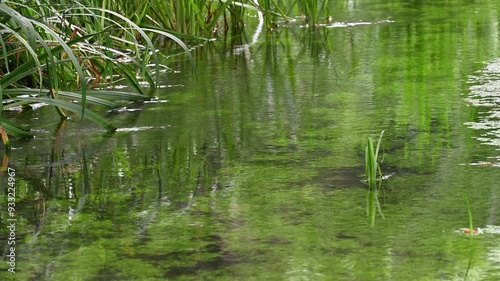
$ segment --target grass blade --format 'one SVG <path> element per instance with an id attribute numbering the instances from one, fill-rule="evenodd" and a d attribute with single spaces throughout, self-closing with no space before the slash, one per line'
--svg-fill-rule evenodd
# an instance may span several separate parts
<path id="1" fill-rule="evenodd" d="M 45 98 L 27 97 L 17 97 L 16 100 L 24 101 L 37 102 L 45 103 L 53 106 L 57 106 L 74 113 L 78 116 L 83 112 L 82 118 L 85 118 L 93 122 L 103 128 L 107 130 L 112 132 L 116 130 L 117 128 L 104 118 L 98 114 L 88 109 L 87 108 L 84 112 L 81 105 L 56 99 Z"/>

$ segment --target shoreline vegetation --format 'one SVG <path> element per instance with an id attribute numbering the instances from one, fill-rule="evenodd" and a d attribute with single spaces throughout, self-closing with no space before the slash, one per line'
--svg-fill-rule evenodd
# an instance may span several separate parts
<path id="1" fill-rule="evenodd" d="M 70 115 L 88 119 L 108 131 L 115 131 L 116 127 L 110 121 L 88 108 L 90 104 L 112 109 L 117 108 L 125 102 L 144 100 L 154 97 L 161 73 L 171 71 L 165 64 L 166 56 L 156 46 L 182 48 L 194 65 L 187 42 L 204 42 L 210 39 L 227 37 L 229 32 L 243 32 L 246 21 L 254 19 L 248 15 L 258 15 L 269 31 L 277 19 L 287 20 L 289 14 L 297 14 L 300 10 L 310 24 L 315 24 L 319 14 L 328 15 L 327 1 L 199 1 L 195 0 L 179 1 L 136 1 L 122 0 L 116 1 L 98 0 L 64 1 L 55 4 L 47 0 L 23 2 L 0 1 L 0 112 L 0 134 L 6 147 L 10 145 L 7 135 L 20 138 L 33 137 L 29 130 L 3 117 L 6 110 L 19 110 L 35 103 L 42 103 L 54 107 L 57 114 L 64 120 Z M 117 84 L 128 86 L 132 91 L 108 90 Z"/>

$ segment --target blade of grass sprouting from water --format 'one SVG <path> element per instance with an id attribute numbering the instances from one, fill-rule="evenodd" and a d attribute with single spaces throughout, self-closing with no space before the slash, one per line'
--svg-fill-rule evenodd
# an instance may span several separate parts
<path id="1" fill-rule="evenodd" d="M 365 150 L 366 168 L 366 174 L 369 187 L 371 183 L 371 179 L 372 161 L 372 142 L 371 138 L 366 139 L 368 140 L 367 145 Z"/>
<path id="2" fill-rule="evenodd" d="M 367 184 L 369 185 L 370 179 L 369 175 L 370 167 L 369 154 L 369 150 L 368 145 L 369 147 L 369 140 L 365 149 L 365 175 L 367 180 Z"/>
<path id="3" fill-rule="evenodd" d="M 384 131 L 382 131 L 379 137 L 376 148 L 375 148 L 373 140 L 371 137 L 367 137 L 367 145 L 365 148 L 365 168 L 367 180 L 370 190 L 377 190 L 376 181 L 377 171 L 379 174 L 382 178 L 382 172 L 378 163 L 378 155 Z"/>
<path id="4" fill-rule="evenodd" d="M 472 243 L 474 238 L 474 230 L 472 213 L 470 204 L 466 193 L 464 193 L 464 198 L 465 200 L 468 213 L 469 226 L 469 230 L 470 246 L 470 252 L 468 264 L 464 277 L 464 280 L 467 280 L 470 270 L 472 267 L 473 256 L 473 252 L 474 248 Z"/>
<path id="5" fill-rule="evenodd" d="M 378 155 L 382 138 L 384 131 L 382 131 L 380 135 L 375 149 L 374 144 L 372 137 L 367 137 L 367 144 L 365 148 L 365 168 L 367 180 L 369 187 L 367 195 L 367 207 L 369 223 L 374 226 L 375 222 L 375 213 L 377 209 L 383 219 L 385 218 L 383 214 L 377 194 L 379 189 L 381 188 L 382 180 L 380 178 L 378 189 L 376 184 L 377 170 L 382 178 L 381 166 L 378 163 Z"/>
<path id="6" fill-rule="evenodd" d="M 37 102 L 45 103 L 54 106 L 58 106 L 64 109 L 72 112 L 77 115 L 80 115 L 83 111 L 83 117 L 107 130 L 112 132 L 116 130 L 116 127 L 109 122 L 104 118 L 98 114 L 88 109 L 82 111 L 82 106 L 74 103 L 68 102 L 62 100 L 45 98 L 27 97 L 17 97 L 16 100 L 24 101 Z"/>
<path id="7" fill-rule="evenodd" d="M 377 167 L 377 171 L 375 173 L 378 171 L 380 179 L 381 179 L 379 185 L 379 189 L 380 189 L 382 182 L 383 174 L 379 163 L 378 162 L 379 153 L 380 147 L 382 140 L 382 136 L 383 138 L 384 131 L 382 131 L 379 137 L 377 144 L 375 156 L 375 161 L 377 162 L 376 169 Z"/>
<path id="8" fill-rule="evenodd" d="M 469 224 L 470 234 L 470 239 L 473 239 L 474 234 L 473 221 L 472 213 L 470 204 L 468 198 L 468 197 L 465 192 L 464 194 L 464 198 L 465 200 L 468 213 Z"/>
<path id="9" fill-rule="evenodd" d="M 366 168 L 367 178 L 368 184 L 370 189 L 376 189 L 376 172 L 377 168 L 376 166 L 377 164 L 374 151 L 374 146 L 373 141 L 371 137 L 370 136 L 367 140 L 366 155 L 365 153 L 366 161 Z"/>

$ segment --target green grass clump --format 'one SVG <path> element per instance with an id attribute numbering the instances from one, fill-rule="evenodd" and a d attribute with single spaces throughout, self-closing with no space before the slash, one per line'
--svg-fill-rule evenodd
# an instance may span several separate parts
<path id="1" fill-rule="evenodd" d="M 243 0 L 239 1 L 219 0 L 206 1 L 202 0 L 166 1 L 154 0 L 135 1 L 125 0 L 64 0 L 55 2 L 50 0 L 22 1 L 5 1 L 0 1 L 0 113 L 0 129 L 15 137 L 31 137 L 29 131 L 2 117 L 5 109 L 42 102 L 54 107 L 57 114 L 62 118 L 66 118 L 71 114 L 87 119 L 110 131 L 117 130 L 109 121 L 87 107 L 91 103 L 111 108 L 119 106 L 118 102 L 137 99 L 138 94 L 144 99 L 154 95 L 161 72 L 169 68 L 163 65 L 155 45 L 166 46 L 168 41 L 182 48 L 190 56 L 189 48 L 181 40 L 198 41 L 213 37 L 227 36 L 228 31 L 241 32 L 247 22 L 253 20 L 248 16 L 259 12 L 259 20 L 263 19 L 268 29 L 274 28 L 276 20 L 288 20 L 290 16 L 303 16 L 306 23 L 314 25 L 321 17 L 328 14 L 329 0 L 316 1 L 306 0 Z M 128 85 L 133 93 L 116 92 L 107 96 L 96 90 L 111 87 L 116 83 Z"/>
<path id="2" fill-rule="evenodd" d="M 288 20 L 293 17 L 302 16 L 305 22 L 312 26 L 319 22 L 321 18 L 327 19 L 329 15 L 328 7 L 332 0 L 243 0 L 238 1 L 222 0 L 185 0 L 181 1 L 173 0 L 147 0 L 141 1 L 119 0 L 82 0 L 86 6 L 98 7 L 116 11 L 142 27 L 154 26 L 171 32 L 181 38 L 188 40 L 199 40 L 203 38 L 210 38 L 226 36 L 229 31 L 239 32 L 252 19 L 248 15 L 255 16 L 256 12 L 262 12 L 266 27 L 270 29 L 274 27 L 277 20 Z M 60 1 L 67 4 L 72 1 Z"/>
<path id="3" fill-rule="evenodd" d="M 162 64 L 151 38 L 152 34 L 168 38 L 182 47 L 189 56 L 189 49 L 176 37 L 164 30 L 141 27 L 118 12 L 103 8 L 97 8 L 73 1 L 69 4 L 54 4 L 47 0 L 20 2 L 4 1 L 0 3 L 0 89 L 0 110 L 42 102 L 54 107 L 61 118 L 67 118 L 69 113 L 89 120 L 109 131 L 113 131 L 117 128 L 103 117 L 87 108 L 87 103 L 92 103 L 111 108 L 118 107 L 120 101 L 145 99 L 155 94 L 161 71 L 167 67 Z M 29 137 L 30 133 L 8 120 L 0 119 L 0 125 L 8 134 L 18 137 Z M 108 95 L 98 89 L 113 86 L 118 80 L 121 85 L 127 84 L 133 92 L 114 92 Z M 2 104 L 5 99 L 9 100 L 7 105 Z"/>
<path id="4" fill-rule="evenodd" d="M 375 216 L 377 208 L 383 219 L 383 216 L 378 199 L 378 190 L 381 186 L 382 180 L 382 172 L 380 166 L 378 162 L 378 157 L 381 143 L 384 132 L 383 130 L 380 134 L 376 147 L 372 138 L 368 137 L 367 141 L 367 145 L 365 149 L 365 168 L 367 183 L 369 187 L 367 195 L 367 211 L 370 225 L 375 225 Z M 377 188 L 377 173 L 380 179 L 379 182 L 379 188 Z"/>
<path id="5" fill-rule="evenodd" d="M 380 177 L 382 177 L 382 172 L 379 165 L 378 161 L 378 157 L 380 146 L 384 131 L 382 131 L 379 137 L 376 147 L 375 148 L 373 140 L 370 136 L 367 140 L 367 145 L 365 149 L 365 168 L 367 180 L 370 190 L 376 189 L 377 173 L 378 172 Z"/>

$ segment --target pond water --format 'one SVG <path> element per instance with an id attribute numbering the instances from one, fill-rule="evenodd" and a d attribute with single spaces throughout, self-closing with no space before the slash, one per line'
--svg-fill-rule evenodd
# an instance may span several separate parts
<path id="1" fill-rule="evenodd" d="M 500 99 L 499 27 L 500 7 L 497 1 L 392 1 L 339 1 L 331 7 L 333 22 L 313 29 L 304 28 L 301 22 L 283 23 L 275 30 L 262 33 L 252 40 L 255 25 L 247 26 L 247 35 L 232 38 L 226 43 L 216 41 L 193 50 L 197 66 L 196 78 L 187 61 L 181 60 L 171 64 L 178 72 L 166 75 L 157 101 L 130 105 L 127 109 L 107 114 L 120 129 L 111 135 L 90 124 L 73 119 L 61 124 L 50 107 L 10 114 L 12 119 L 36 128 L 34 140 L 15 140 L 8 161 L 16 173 L 16 274 L 7 273 L 9 249 L 6 238 L 0 240 L 2 256 L 0 280 L 496 280 L 500 274 L 500 235 L 488 231 L 471 239 L 456 230 L 469 227 L 467 195 L 475 227 L 500 226 L 500 151 Z M 381 168 L 386 178 L 378 195 L 380 210 L 370 219 L 364 175 L 364 149 L 367 137 L 376 137 L 383 131 Z M 0 212 L 2 219 L 1 237 L 9 237 L 7 196 L 3 196 Z M 3 176 L 2 194 L 7 194 L 7 177 Z"/>

